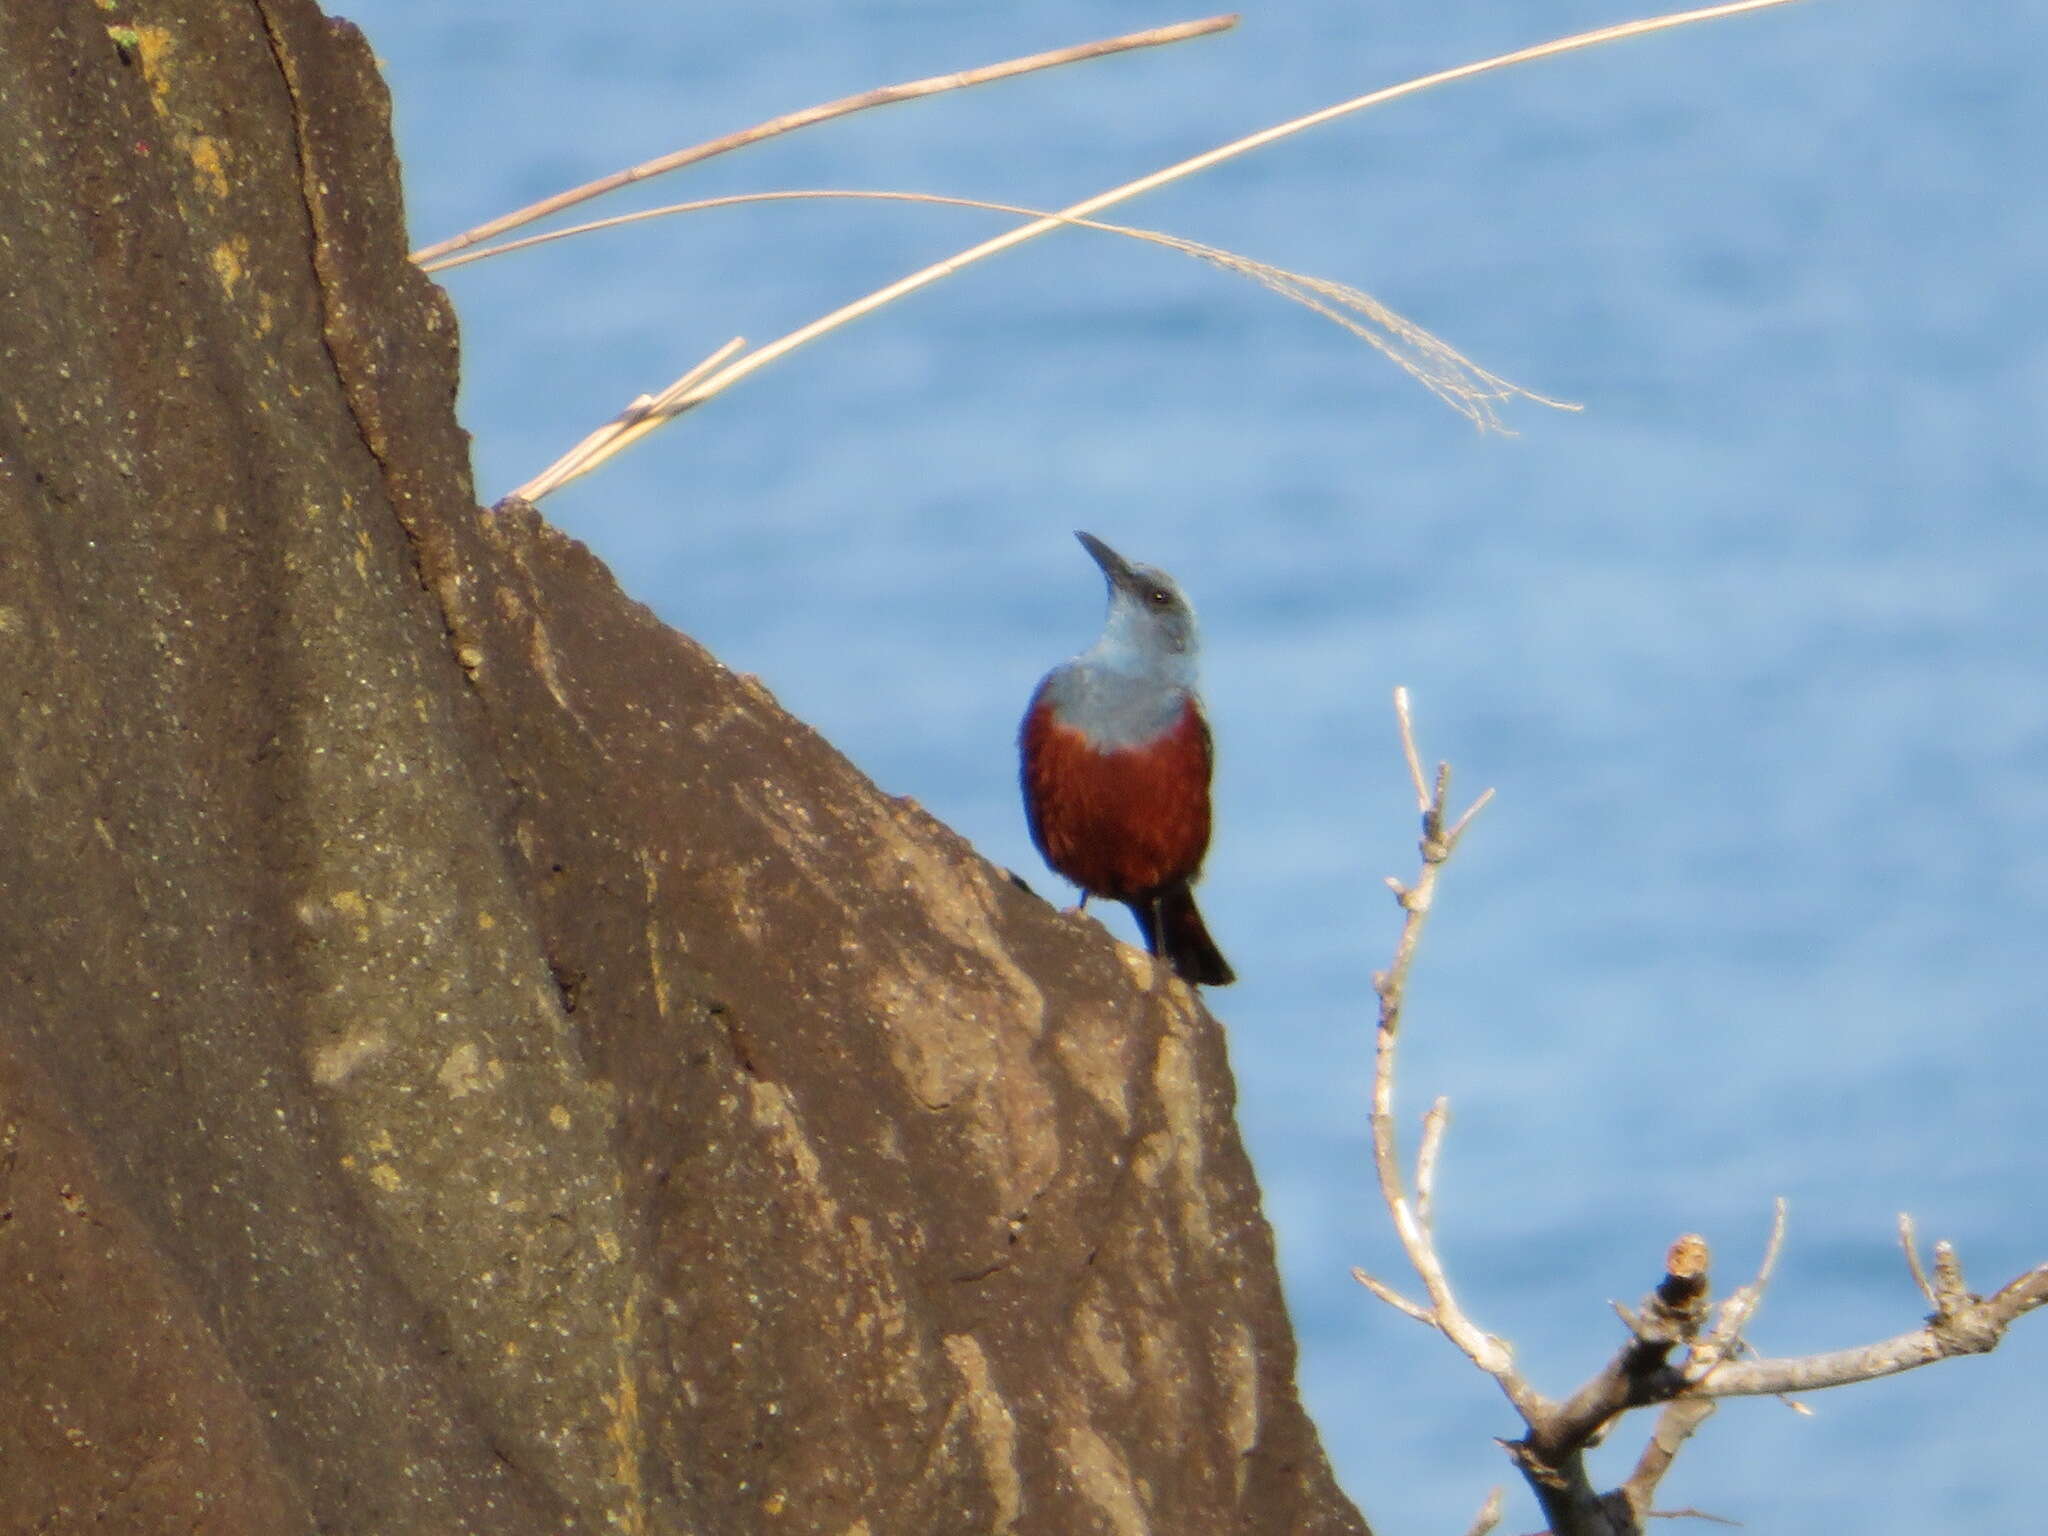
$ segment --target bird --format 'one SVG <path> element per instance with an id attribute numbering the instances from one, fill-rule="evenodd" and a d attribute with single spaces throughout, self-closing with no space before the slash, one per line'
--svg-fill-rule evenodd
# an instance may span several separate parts
<path id="1" fill-rule="evenodd" d="M 1131 563 L 1091 533 L 1075 533 L 1108 582 L 1108 611 L 1102 634 L 1088 650 L 1048 672 L 1034 691 L 1019 732 L 1023 800 L 1032 841 L 1051 868 L 1082 889 L 1081 908 L 1092 895 L 1123 902 L 1133 913 L 1148 949 L 1192 985 L 1225 986 L 1236 978 L 1207 930 L 1192 893 L 1210 842 L 1213 746 L 1197 689 L 1197 632 L 1193 608 L 1172 578 L 1160 569 Z"/>

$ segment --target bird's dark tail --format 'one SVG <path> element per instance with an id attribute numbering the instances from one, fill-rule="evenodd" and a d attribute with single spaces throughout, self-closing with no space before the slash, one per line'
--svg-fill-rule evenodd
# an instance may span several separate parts
<path id="1" fill-rule="evenodd" d="M 1150 952 L 1166 957 L 1176 973 L 1191 984 L 1215 986 L 1232 984 L 1236 977 L 1209 934 L 1189 889 L 1183 885 L 1169 890 L 1147 902 L 1130 903 Z"/>

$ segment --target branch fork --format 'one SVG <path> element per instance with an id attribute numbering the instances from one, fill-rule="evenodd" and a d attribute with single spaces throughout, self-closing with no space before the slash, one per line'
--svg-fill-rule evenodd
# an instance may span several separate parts
<path id="1" fill-rule="evenodd" d="M 1420 869 L 1411 883 L 1387 880 L 1404 914 L 1391 965 L 1372 977 L 1379 1008 L 1370 1125 L 1379 1189 L 1403 1251 L 1427 1294 L 1423 1303 L 1357 1268 L 1352 1275 L 1384 1303 L 1442 1333 L 1499 1386 L 1526 1426 L 1522 1438 L 1501 1442 L 1537 1498 L 1554 1536 L 1639 1536 L 1652 1513 L 1702 1513 L 1653 1511 L 1655 1491 L 1683 1446 L 1725 1396 L 1777 1395 L 1798 1413 L 1810 1411 L 1786 1394 L 1873 1379 L 1950 1357 L 1993 1350 L 2016 1319 L 2048 1303 L 2048 1262 L 2026 1271 L 1988 1298 L 1969 1291 L 1953 1244 L 1934 1245 L 1932 1274 L 1922 1263 L 1911 1218 L 1899 1217 L 1899 1239 L 1913 1280 L 1931 1308 L 1924 1327 L 1891 1339 L 1817 1355 L 1778 1359 L 1757 1355 L 1743 1337 L 1760 1306 L 1783 1248 L 1787 1208 L 1780 1198 L 1757 1273 L 1716 1307 L 1710 1300 L 1710 1250 L 1704 1238 L 1688 1232 L 1669 1245 L 1659 1281 L 1634 1308 L 1613 1302 L 1625 1336 L 1611 1360 L 1567 1398 L 1556 1402 L 1537 1391 L 1517 1370 L 1510 1345 L 1479 1327 L 1460 1306 L 1437 1249 L 1433 1224 L 1436 1170 L 1449 1119 L 1448 1101 L 1438 1097 L 1424 1117 L 1410 1196 L 1400 1158 L 1393 1111 L 1396 1053 L 1409 974 L 1442 869 L 1493 792 L 1482 793 L 1454 822 L 1448 816 L 1450 765 L 1424 775 L 1406 689 L 1394 691 L 1401 746 L 1421 818 Z M 1663 1406 L 1631 1474 L 1619 1487 L 1600 1493 L 1588 1473 L 1584 1458 L 1633 1407 Z M 1498 1489 L 1471 1531 L 1488 1532 L 1499 1519 Z"/>

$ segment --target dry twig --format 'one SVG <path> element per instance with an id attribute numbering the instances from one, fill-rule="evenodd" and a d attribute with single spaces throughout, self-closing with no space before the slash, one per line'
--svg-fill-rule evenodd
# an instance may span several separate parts
<path id="1" fill-rule="evenodd" d="M 594 431 L 539 474 L 510 493 L 511 498 L 532 503 L 589 470 L 661 425 L 675 413 L 677 400 L 697 382 L 744 347 L 744 338 L 734 338 L 681 376 L 658 396 L 639 396 L 615 419 Z"/>
<path id="2" fill-rule="evenodd" d="M 1406 688 L 1396 688 L 1394 696 L 1401 741 L 1421 813 L 1421 870 L 1412 885 L 1388 881 L 1406 915 L 1392 966 L 1373 977 L 1379 1011 L 1371 1117 L 1374 1163 L 1383 1200 L 1392 1216 L 1404 1252 L 1429 1296 L 1427 1307 L 1409 1300 L 1360 1270 L 1353 1270 L 1360 1282 L 1408 1314 L 1443 1331 L 1520 1406 L 1528 1388 L 1515 1371 L 1507 1345 L 1479 1329 L 1461 1310 L 1437 1252 L 1434 1236 L 1424 1214 L 1449 1109 L 1440 1099 L 1426 1124 L 1417 1173 L 1418 1198 L 1412 1203 L 1405 1189 L 1393 1105 L 1397 1042 L 1408 974 L 1432 903 L 1441 865 L 1450 857 L 1471 821 L 1492 797 L 1486 790 L 1451 827 L 1445 824 L 1450 781 L 1449 764 L 1440 764 L 1433 786 L 1423 778 Z"/>
<path id="3" fill-rule="evenodd" d="M 852 113 L 1131 50 L 1163 45 L 1223 31 L 1235 26 L 1239 16 L 1230 14 L 1155 28 L 1103 40 L 1061 48 L 986 66 L 873 89 L 775 118 L 736 133 L 670 153 L 550 197 L 412 253 L 412 259 L 428 271 L 436 270 L 447 256 L 615 190 L 775 137 Z"/>
<path id="4" fill-rule="evenodd" d="M 1324 123 L 1458 80 L 1528 62 L 1693 23 L 1786 4 L 1793 0 L 1735 0 L 1729 3 L 1597 29 L 1409 80 L 1269 127 L 1085 199 L 1053 214 L 1003 233 L 894 282 L 732 362 L 690 393 L 688 404 L 700 404 L 782 355 L 901 297 L 957 273 L 968 266 L 1098 212 Z"/>
<path id="5" fill-rule="evenodd" d="M 1110 207 L 1327 122 L 1448 83 L 1516 65 L 1663 30 L 1787 4 L 1794 0 L 1731 0 L 1727 3 L 1596 29 L 1420 77 L 1306 114 L 1238 139 L 1032 220 L 904 277 L 729 362 L 678 395 L 666 420 L 704 403 L 771 362 L 906 295 L 944 279 L 976 263 Z M 1302 279 L 1294 297 L 1343 324 L 1351 323 L 1318 300 L 1332 297 L 1317 280 Z M 452 248 L 445 244 L 420 254 L 429 256 Z M 586 470 L 602 460 L 600 455 L 584 465 Z"/>
<path id="6" fill-rule="evenodd" d="M 1422 812 L 1422 872 L 1410 886 L 1389 880 L 1405 914 L 1392 966 L 1373 977 L 1380 1006 L 1370 1122 L 1379 1188 L 1405 1255 L 1426 1287 L 1426 1306 L 1357 1269 L 1353 1275 L 1389 1305 L 1437 1329 L 1496 1381 L 1524 1421 L 1525 1435 L 1505 1445 L 1537 1498 L 1554 1536 L 1638 1536 L 1654 1513 L 1652 1503 L 1657 1488 L 1685 1443 L 1725 1396 L 1786 1394 L 1874 1379 L 1953 1356 L 1991 1351 L 2018 1317 L 2048 1304 L 2048 1263 L 2024 1272 L 1988 1298 L 1970 1293 L 1954 1246 L 1937 1242 L 1933 1277 L 1921 1267 L 1911 1219 L 1900 1217 L 1900 1237 L 1910 1271 L 1934 1310 L 1922 1329 L 1855 1348 L 1781 1360 L 1756 1356 L 1744 1340 L 1784 1247 L 1786 1207 L 1779 1199 L 1757 1274 L 1717 1308 L 1709 1307 L 1709 1251 L 1704 1239 L 1688 1233 L 1670 1246 L 1659 1283 L 1635 1309 L 1615 1305 L 1627 1335 L 1612 1359 L 1566 1400 L 1547 1399 L 1520 1376 L 1507 1343 L 1481 1331 L 1460 1308 L 1435 1246 L 1432 1218 L 1433 1179 L 1449 1108 L 1439 1098 L 1426 1117 L 1412 1203 L 1404 1187 L 1392 1112 L 1397 1044 L 1408 977 L 1439 873 L 1490 791 L 1448 828 L 1444 826 L 1451 774 L 1443 763 L 1432 778 L 1425 776 L 1404 688 L 1395 694 L 1403 757 Z M 1595 1490 L 1584 1457 L 1629 1409 L 1659 1404 L 1665 1406 L 1626 1483 L 1605 1493 Z"/>
<path id="7" fill-rule="evenodd" d="M 1158 245 L 1255 281 L 1281 297 L 1305 307 L 1367 342 L 1482 430 L 1507 431 L 1497 407 L 1516 397 L 1559 410 L 1578 411 L 1581 406 L 1539 394 L 1481 368 L 1441 339 L 1351 285 L 1286 269 L 1234 252 L 1156 231 L 1086 218 L 1061 219 L 1073 227 Z M 706 198 L 608 217 L 496 244 L 474 247 L 425 266 L 432 273 L 564 239 L 654 219 L 751 204 L 814 200 L 891 201 L 973 209 L 1038 220 L 1061 218 L 1045 210 L 982 199 L 882 190 L 797 189 Z"/>

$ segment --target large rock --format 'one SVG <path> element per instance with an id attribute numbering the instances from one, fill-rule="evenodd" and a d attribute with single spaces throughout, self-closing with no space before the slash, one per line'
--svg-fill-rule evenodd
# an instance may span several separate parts
<path id="1" fill-rule="evenodd" d="M 622 596 L 602 566 L 523 507 L 478 512 L 453 411 L 456 335 L 443 296 L 407 264 L 386 100 L 360 36 L 299 0 L 146 0 L 111 12 L 71 0 L 0 0 L 0 675 L 10 766 L 0 800 L 0 1529 L 147 1532 L 1358 1532 L 1292 1389 L 1293 1352 L 1216 1024 L 1179 982 L 1025 893 L 912 805 L 884 796 L 765 694 Z"/>

